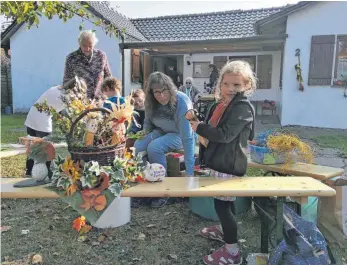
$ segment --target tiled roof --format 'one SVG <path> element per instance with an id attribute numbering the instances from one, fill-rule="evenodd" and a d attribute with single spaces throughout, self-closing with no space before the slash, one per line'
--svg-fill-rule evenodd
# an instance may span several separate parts
<path id="1" fill-rule="evenodd" d="M 1 27 L 1 33 L 5 31 L 13 22 L 12 20 L 4 20 L 3 22 L 2 20 Z"/>
<path id="2" fill-rule="evenodd" d="M 145 36 L 132 24 L 128 18 L 123 15 L 119 13 L 111 7 L 104 1 L 96 2 L 98 1 L 90 1 L 92 2 L 88 2 L 92 8 L 93 8 L 99 13 L 107 20 L 114 24 L 117 28 L 121 30 L 125 29 L 125 34 L 131 36 L 129 37 L 133 37 L 129 39 L 137 38 L 140 41 L 145 41 L 147 40 Z"/>
<path id="3" fill-rule="evenodd" d="M 215 39 L 238 38 L 255 36 L 254 25 L 255 22 L 277 12 L 281 11 L 284 7 L 248 10 L 236 10 L 220 12 L 197 14 L 192 14 L 172 16 L 166 16 L 151 18 L 146 18 L 132 19 L 130 20 L 145 37 L 150 41 L 171 41 L 194 40 Z"/>
<path id="4" fill-rule="evenodd" d="M 112 23 L 120 30 L 125 30 L 126 38 L 127 39 L 133 41 L 137 40 L 138 41 L 145 41 L 147 40 L 141 32 L 132 24 L 128 18 L 123 15 L 119 13 L 111 7 L 104 1 L 96 2 L 98 1 L 90 1 L 92 2 L 88 2 L 90 6 L 107 20 Z M 1 24 L 1 33 L 5 32 L 5 30 L 14 22 L 10 21 L 7 21 Z"/>

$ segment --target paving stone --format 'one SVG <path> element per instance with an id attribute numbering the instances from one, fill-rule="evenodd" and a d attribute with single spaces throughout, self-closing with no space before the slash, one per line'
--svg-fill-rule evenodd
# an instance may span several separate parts
<path id="1" fill-rule="evenodd" d="M 345 165 L 344 160 L 345 159 L 334 157 L 325 157 L 319 156 L 321 157 L 317 157 L 314 159 L 314 163 L 317 164 L 324 166 L 327 166 L 339 168 L 344 168 Z"/>

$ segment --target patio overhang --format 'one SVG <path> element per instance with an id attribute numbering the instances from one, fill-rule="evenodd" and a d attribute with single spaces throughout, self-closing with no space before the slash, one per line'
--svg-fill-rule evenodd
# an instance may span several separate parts
<path id="1" fill-rule="evenodd" d="M 284 43 L 287 37 L 287 34 L 283 35 L 265 35 L 239 38 L 219 39 L 199 40 L 195 40 L 156 42 L 132 42 L 120 44 L 120 49 L 146 49 L 151 54 L 182 54 L 199 53 L 228 52 L 232 51 L 236 52 L 247 51 L 268 51 L 281 50 Z"/>

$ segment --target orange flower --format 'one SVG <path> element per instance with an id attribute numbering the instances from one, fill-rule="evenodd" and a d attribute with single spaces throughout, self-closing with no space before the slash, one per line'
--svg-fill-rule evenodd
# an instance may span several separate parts
<path id="1" fill-rule="evenodd" d="M 77 185 L 75 184 L 71 184 L 66 191 L 66 193 L 68 196 L 72 196 L 78 189 Z"/>
<path id="2" fill-rule="evenodd" d="M 75 230 L 79 232 L 84 225 L 85 227 L 86 222 L 85 224 L 85 218 L 86 217 L 82 216 L 77 218 L 73 221 L 72 228 Z"/>
<path id="3" fill-rule="evenodd" d="M 107 199 L 105 195 L 100 195 L 100 191 L 98 190 L 92 189 L 94 190 L 83 190 L 81 193 L 84 203 L 79 206 L 86 211 L 87 211 L 91 208 L 93 208 L 97 211 L 101 211 L 106 208 L 107 203 Z"/>

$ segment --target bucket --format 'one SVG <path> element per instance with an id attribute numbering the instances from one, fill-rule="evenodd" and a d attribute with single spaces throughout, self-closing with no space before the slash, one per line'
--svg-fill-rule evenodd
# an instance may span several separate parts
<path id="1" fill-rule="evenodd" d="M 253 145 L 248 145 L 248 147 L 250 154 L 251 160 L 256 163 L 261 164 L 269 165 L 276 164 L 283 164 L 285 161 L 285 157 L 281 154 L 276 153 L 266 147 L 257 146 Z"/>
<path id="2" fill-rule="evenodd" d="M 129 197 L 117 197 L 119 198 L 115 198 L 109 206 L 103 213 L 93 226 L 97 228 L 112 228 L 119 227 L 126 224 L 130 222 L 131 216 L 131 198 Z"/>
<path id="3" fill-rule="evenodd" d="M 214 198 L 212 197 L 190 197 L 189 202 L 189 206 L 192 212 L 204 218 L 210 220 L 217 221 L 219 220 L 214 207 Z M 251 209 L 251 201 L 249 197 L 237 197 L 235 201 L 234 200 L 235 208 L 235 214 L 237 215 L 245 212 Z"/>
<path id="4" fill-rule="evenodd" d="M 307 204 L 303 205 L 301 205 L 301 216 L 304 220 L 312 222 L 316 224 L 317 222 L 318 201 L 318 198 L 316 197 L 308 197 L 308 201 Z"/>

